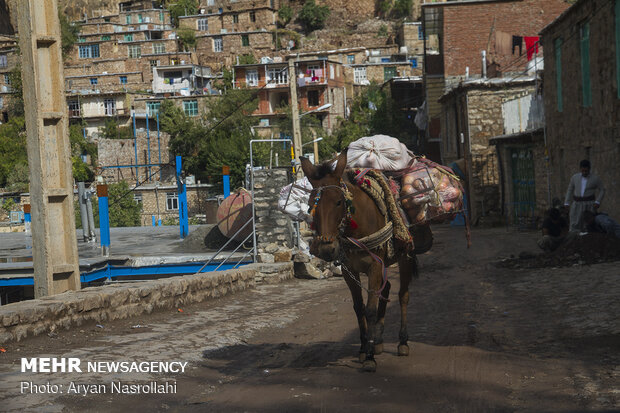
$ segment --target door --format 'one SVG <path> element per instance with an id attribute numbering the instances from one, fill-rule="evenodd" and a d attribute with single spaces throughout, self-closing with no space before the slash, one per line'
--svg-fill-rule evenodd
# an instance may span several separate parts
<path id="1" fill-rule="evenodd" d="M 534 160 L 533 151 L 530 146 L 525 148 L 510 148 L 511 165 L 513 189 L 513 212 L 515 224 L 529 226 L 535 224 L 535 212 L 536 204 L 535 183 Z"/>

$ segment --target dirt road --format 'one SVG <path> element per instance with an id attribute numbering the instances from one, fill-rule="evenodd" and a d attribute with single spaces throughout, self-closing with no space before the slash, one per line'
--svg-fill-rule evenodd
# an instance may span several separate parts
<path id="1" fill-rule="evenodd" d="M 412 284 L 409 325 L 411 356 L 396 356 L 399 313 L 394 292 L 386 315 L 385 352 L 377 358 L 377 373 L 362 373 L 357 359 L 358 333 L 350 296 L 342 278 L 315 281 L 297 280 L 276 286 L 262 285 L 253 290 L 172 312 L 164 312 L 125 321 L 88 326 L 7 346 L 0 356 L 0 411 L 127 411 L 298 412 L 315 411 L 412 412 L 549 411 L 620 410 L 620 266 L 616 263 L 532 270 L 498 268 L 492 263 L 525 250 L 535 251 L 535 234 L 493 229 L 473 231 L 473 248 L 467 251 L 461 229 L 439 227 L 432 251 L 420 257 L 422 276 Z M 21 357 L 79 357 L 83 363 L 101 361 L 188 361 L 185 373 L 20 373 Z M 175 394 L 111 394 L 111 381 L 130 383 L 176 383 Z M 63 384 L 63 394 L 34 394 L 20 391 L 23 382 Z M 104 384 L 105 394 L 67 394 L 69 383 Z"/>

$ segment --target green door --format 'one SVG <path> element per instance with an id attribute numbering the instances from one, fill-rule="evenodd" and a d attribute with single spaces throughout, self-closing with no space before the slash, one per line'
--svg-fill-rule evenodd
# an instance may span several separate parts
<path id="1" fill-rule="evenodd" d="M 530 146 L 529 148 L 511 148 L 510 151 L 512 176 L 513 190 L 513 207 L 515 224 L 528 226 L 534 224 L 536 202 L 535 185 L 534 162 L 533 150 Z"/>
<path id="2" fill-rule="evenodd" d="M 396 77 L 396 67 L 390 66 L 388 67 L 384 67 L 384 81 L 387 81 L 393 78 L 394 77 Z"/>

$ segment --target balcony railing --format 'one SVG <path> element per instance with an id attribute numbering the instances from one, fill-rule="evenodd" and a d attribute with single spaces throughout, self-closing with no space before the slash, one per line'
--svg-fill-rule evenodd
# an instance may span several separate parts
<path id="1" fill-rule="evenodd" d="M 264 87 L 269 88 L 275 88 L 288 87 L 288 82 L 278 82 L 261 80 L 254 82 L 246 82 L 246 80 L 241 80 L 233 82 L 235 88 L 260 88 Z"/>

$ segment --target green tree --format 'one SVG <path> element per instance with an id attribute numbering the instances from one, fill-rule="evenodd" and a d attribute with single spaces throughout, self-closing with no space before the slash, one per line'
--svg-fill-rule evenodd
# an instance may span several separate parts
<path id="1" fill-rule="evenodd" d="M 285 27 L 292 19 L 293 15 L 293 11 L 289 5 L 284 5 L 279 8 L 278 13 L 278 22 L 280 26 L 281 27 Z"/>
<path id="2" fill-rule="evenodd" d="M 86 126 L 82 123 L 71 124 L 69 128 L 69 135 L 72 160 L 72 170 L 74 180 L 78 182 L 91 182 L 94 178 L 94 172 L 93 167 L 96 163 L 97 155 L 97 145 L 92 142 L 88 142 L 84 136 L 83 129 Z M 90 158 L 90 164 L 85 163 L 82 159 L 82 155 L 88 155 Z"/>
<path id="3" fill-rule="evenodd" d="M 307 32 L 322 29 L 324 26 L 326 21 L 330 14 L 330 10 L 328 6 L 321 6 L 316 4 L 314 0 L 307 0 L 304 4 L 298 15 L 298 19 L 303 25 Z"/>
<path id="4" fill-rule="evenodd" d="M 313 145 L 309 143 L 320 137 L 324 139 L 318 144 L 319 152 L 319 159 L 324 160 L 330 158 L 335 149 L 333 144 L 334 142 L 322 127 L 320 119 L 314 114 L 308 114 L 300 118 L 300 125 L 302 141 L 302 145 L 308 144 L 302 147 L 302 153 L 313 153 Z M 286 116 L 282 118 L 276 123 L 278 131 L 285 136 L 292 139 L 293 135 L 292 120 L 292 110 L 287 106 L 282 109 Z M 279 155 L 280 159 L 286 159 L 290 158 L 290 154 L 280 153 Z"/>
<path id="5" fill-rule="evenodd" d="M 80 31 L 80 24 L 70 22 L 66 15 L 59 10 L 58 16 L 60 21 L 61 35 L 61 47 L 63 58 L 72 50 L 73 45 L 77 42 Z"/>
<path id="6" fill-rule="evenodd" d="M 9 176 L 17 164 L 27 164 L 26 134 L 25 129 L 25 121 L 23 117 L 13 117 L 7 123 L 0 125 L 0 186 L 7 186 Z"/>
<path id="7" fill-rule="evenodd" d="M 177 29 L 177 35 L 180 43 L 184 50 L 185 51 L 190 51 L 196 47 L 196 34 L 194 29 L 186 27 Z"/>
<path id="8" fill-rule="evenodd" d="M 133 194 L 127 182 L 123 181 L 116 183 L 108 184 L 108 198 L 110 227 L 127 227 L 140 226 L 141 222 L 142 204 L 137 202 L 133 198 Z M 95 226 L 99 228 L 99 214 L 98 199 L 94 196 L 91 201 L 92 203 Z M 81 217 L 79 203 L 75 201 L 74 206 L 76 225 L 77 228 L 81 228 Z"/>
<path id="9" fill-rule="evenodd" d="M 240 65 L 249 64 L 256 64 L 257 62 L 256 58 L 251 54 L 245 54 L 237 57 Z"/>
<path id="10" fill-rule="evenodd" d="M 9 191 L 22 192 L 28 192 L 29 186 L 29 171 L 27 162 L 20 161 L 14 165 L 12 169 L 7 178 L 7 188 Z"/>
<path id="11" fill-rule="evenodd" d="M 99 132 L 102 139 L 132 139 L 133 135 L 132 128 L 128 126 L 124 127 L 119 126 L 118 122 L 114 118 L 106 119 L 104 126 L 99 128 Z"/>
<path id="12" fill-rule="evenodd" d="M 198 0 L 168 0 L 167 3 L 167 9 L 169 10 L 171 18 L 174 24 L 178 27 L 179 25 L 179 16 L 192 15 L 197 14 L 198 10 Z"/>
<path id="13" fill-rule="evenodd" d="M 395 18 L 404 18 L 410 16 L 412 9 L 413 4 L 411 0 L 396 0 L 392 9 L 392 13 Z"/>
<path id="14" fill-rule="evenodd" d="M 333 131 L 334 143 L 337 150 L 342 150 L 350 143 L 362 137 L 377 134 L 384 134 L 395 137 L 406 143 L 410 142 L 412 137 L 410 127 L 404 114 L 385 91 L 374 82 L 363 92 L 355 98 L 351 106 L 350 116 L 346 119 L 341 119 L 337 128 Z"/>
<path id="15" fill-rule="evenodd" d="M 258 119 L 250 115 L 257 107 L 256 91 L 235 89 L 230 91 L 212 103 L 203 119 L 204 125 L 189 118 L 177 107 L 173 103 L 164 101 L 160 108 L 160 125 L 163 131 L 170 135 L 170 148 L 172 154 L 183 156 L 184 170 L 200 179 L 220 186 L 222 166 L 226 165 L 230 167 L 232 186 L 240 186 L 243 182 L 245 175 L 245 166 L 249 161 L 249 141 L 255 137 L 251 128 L 257 124 Z"/>

